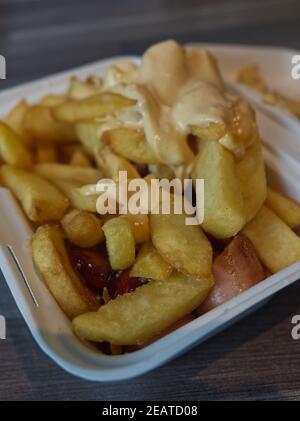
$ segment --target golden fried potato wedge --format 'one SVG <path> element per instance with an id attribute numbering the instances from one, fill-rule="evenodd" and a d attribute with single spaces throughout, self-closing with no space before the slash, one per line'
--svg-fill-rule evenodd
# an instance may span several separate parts
<path id="1" fill-rule="evenodd" d="M 101 124 L 93 122 L 83 122 L 81 123 L 76 123 L 75 126 L 76 135 L 83 146 L 86 152 L 92 157 L 94 157 L 96 149 L 100 146 Z"/>
<path id="2" fill-rule="evenodd" d="M 135 241 L 132 226 L 128 219 L 120 217 L 115 218 L 111 219 L 104 224 L 102 228 L 104 232 L 108 254 L 109 259 L 112 269 L 117 270 L 122 270 L 132 266 L 135 260 Z"/>
<path id="3" fill-rule="evenodd" d="M 75 150 L 71 157 L 69 164 L 71 165 L 85 167 L 91 167 L 91 163 L 87 156 L 79 149 Z"/>
<path id="4" fill-rule="evenodd" d="M 204 179 L 205 186 L 204 203 L 204 214 L 203 229 L 219 239 L 228 238 L 237 234 L 245 224 L 245 218 L 242 195 L 240 190 L 239 181 L 236 172 L 236 167 L 234 155 L 217 142 L 203 140 L 199 142 L 199 152 L 196 158 L 192 174 L 193 179 Z"/>
<path id="5" fill-rule="evenodd" d="M 144 243 L 141 247 L 139 251 L 138 255 L 132 268 L 129 276 L 143 278 L 155 280 L 160 281 L 167 279 L 171 274 L 173 269 L 171 265 L 164 260 L 151 243 Z"/>
<path id="6" fill-rule="evenodd" d="M 105 138 L 115 153 L 127 159 L 136 163 L 154 164 L 158 164 L 159 161 L 154 151 L 148 143 L 144 134 L 143 131 L 130 128 L 122 127 L 105 132 Z"/>
<path id="7" fill-rule="evenodd" d="M 152 242 L 165 261 L 172 265 L 172 267 L 188 276 L 199 279 L 209 277 L 211 273 L 212 265 L 212 246 L 199 226 L 190 226 L 185 224 L 186 215 L 182 214 L 174 214 L 150 214 L 150 226 Z"/>
<path id="8" fill-rule="evenodd" d="M 32 251 L 34 263 L 40 272 L 47 286 L 61 308 L 64 312 L 71 320 L 75 317 L 81 314 L 98 309 L 99 305 L 95 296 L 90 290 L 86 288 L 75 273 L 71 266 L 64 243 L 63 233 L 58 226 L 45 225 L 38 228 L 32 239 Z"/>
<path id="9" fill-rule="evenodd" d="M 5 163 L 19 167 L 25 169 L 31 167 L 32 163 L 32 157 L 29 151 L 22 141 L 21 137 L 17 133 L 12 130 L 10 126 L 5 123 L 0 121 L 0 156 Z"/>
<path id="10" fill-rule="evenodd" d="M 139 244 L 150 241 L 150 229 L 149 218 L 147 214 L 138 214 L 134 215 L 132 214 L 128 214 L 123 216 L 124 218 L 128 218 L 130 222 L 132 225 L 134 237 L 137 244 Z"/>
<path id="11" fill-rule="evenodd" d="M 61 221 L 61 224 L 66 235 L 69 240 L 74 244 L 80 247 L 87 248 L 92 247 L 104 240 L 104 234 L 102 230 L 102 221 L 98 218 L 92 213 L 85 211 L 74 209 L 69 212 L 65 215 Z"/>
<path id="12" fill-rule="evenodd" d="M 66 195 L 69 200 L 72 207 L 76 209 L 90 212 L 97 213 L 97 200 L 99 196 L 98 194 L 94 195 L 86 195 L 82 194 L 80 187 L 81 185 L 60 179 L 53 179 L 51 182 L 56 186 Z"/>
<path id="13" fill-rule="evenodd" d="M 63 103 L 67 100 L 66 96 L 57 94 L 49 94 L 45 96 L 39 101 L 39 105 L 42 105 L 48 107 L 53 107 L 59 105 Z"/>
<path id="14" fill-rule="evenodd" d="M 174 273 L 166 281 L 155 281 L 137 288 L 134 292 L 125 294 L 117 299 L 109 301 L 96 312 L 91 312 L 78 317 L 73 320 L 73 327 L 75 332 L 80 338 L 100 342 L 107 341 L 113 344 L 122 345 L 142 344 L 166 328 L 193 311 L 206 297 L 213 285 L 213 280 L 211 277 L 195 280 L 178 273 Z"/>
<path id="15" fill-rule="evenodd" d="M 99 168 L 101 169 L 105 176 L 117 182 L 119 181 L 119 175 L 120 171 L 127 171 L 127 178 L 130 179 L 140 178 L 140 175 L 134 165 L 124 158 L 119 156 L 114 153 L 107 147 L 99 148 L 97 149 L 95 158 Z"/>
<path id="16" fill-rule="evenodd" d="M 50 145 L 44 144 L 46 145 L 42 145 L 38 144 L 36 148 L 36 156 L 35 158 L 37 163 L 42 163 L 40 164 L 47 163 L 53 163 L 58 161 L 58 156 L 57 151 L 54 144 Z"/>
<path id="17" fill-rule="evenodd" d="M 216 123 L 212 122 L 206 126 L 201 127 L 192 125 L 190 129 L 192 134 L 201 140 L 216 141 L 217 141 L 221 138 L 226 135 L 228 129 L 227 128 L 225 124 Z"/>
<path id="18" fill-rule="evenodd" d="M 252 242 L 260 259 L 269 270 L 273 273 L 275 273 L 290 265 L 300 259 L 300 238 L 292 231 L 288 225 L 284 222 L 270 209 L 264 205 L 255 217 L 243 230 L 243 232 Z"/>
<path id="19" fill-rule="evenodd" d="M 300 205 L 295 201 L 268 187 L 266 205 L 271 209 L 288 225 L 292 228 L 297 227 L 300 223 Z"/>
<path id="20" fill-rule="evenodd" d="M 4 120 L 21 138 L 21 139 L 27 147 L 31 148 L 33 144 L 33 141 L 31 137 L 24 131 L 23 122 L 24 116 L 26 112 L 29 107 L 27 102 L 23 99 L 12 108 L 9 113 L 5 116 Z"/>
<path id="21" fill-rule="evenodd" d="M 64 164 L 54 163 L 46 163 L 44 164 L 37 164 L 35 167 L 35 172 L 47 179 L 54 181 L 58 179 L 71 182 L 72 183 L 80 185 L 89 184 L 95 184 L 103 177 L 100 171 L 94 168 L 87 168 L 80 166 L 72 166 Z"/>
<path id="22" fill-rule="evenodd" d="M 66 143 L 73 142 L 77 140 L 77 138 L 74 127 L 71 125 L 57 122 L 53 117 L 51 111 L 51 107 L 47 107 L 42 105 L 35 105 L 30 107 L 29 107 L 24 116 L 23 123 L 23 128 L 25 132 L 32 138 L 38 142 L 47 142 Z"/>
<path id="23" fill-rule="evenodd" d="M 121 109 L 135 104 L 135 100 L 124 97 L 118 94 L 105 92 L 78 100 L 71 100 L 54 108 L 53 109 L 53 115 L 56 120 L 63 123 L 74 123 L 99 117 L 111 114 Z"/>
<path id="24" fill-rule="evenodd" d="M 102 84 L 100 83 L 100 79 L 97 79 L 97 83 L 93 83 L 95 79 L 89 79 L 85 81 L 83 81 L 74 76 L 70 78 L 69 85 L 67 93 L 68 97 L 72 99 L 78 100 L 86 98 L 96 94 L 101 88 Z"/>
<path id="25" fill-rule="evenodd" d="M 162 179 L 165 178 L 171 180 L 175 177 L 174 171 L 168 166 L 163 164 L 150 164 L 149 167 L 149 171 L 151 172 L 151 176 L 147 178 L 150 182 L 151 178 L 154 178 Z"/>
<path id="26" fill-rule="evenodd" d="M 62 193 L 52 184 L 38 175 L 12 166 L 2 166 L 1 171 L 2 179 L 4 183 L 14 194 L 20 202 L 26 214 L 31 221 L 41 223 L 60 220 L 65 213 L 69 205 L 69 201 L 66 196 Z"/>
<path id="27" fill-rule="evenodd" d="M 248 222 L 254 217 L 265 201 L 267 193 L 267 189 L 265 169 L 262 153 L 261 142 L 257 140 L 253 145 L 246 150 L 245 155 L 237 164 L 237 175 L 239 179 L 241 192 L 243 200 L 246 222 Z"/>

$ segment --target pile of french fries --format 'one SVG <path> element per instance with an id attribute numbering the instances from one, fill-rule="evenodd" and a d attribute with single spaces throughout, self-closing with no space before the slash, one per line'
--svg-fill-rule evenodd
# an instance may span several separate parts
<path id="1" fill-rule="evenodd" d="M 34 105 L 21 100 L 0 123 L 1 184 L 14 194 L 34 228 L 31 246 L 34 263 L 46 284 L 64 313 L 72 320 L 74 331 L 79 338 L 97 342 L 109 342 L 113 353 L 120 352 L 120 346 L 143 346 L 186 316 L 202 314 L 274 273 L 300 259 L 300 239 L 293 230 L 300 224 L 300 205 L 267 186 L 259 136 L 239 159 L 218 141 L 223 128 L 209 125 L 205 128 L 190 127 L 195 157 L 191 174 L 194 179 L 205 179 L 204 220 L 202 226 L 187 226 L 183 214 L 98 215 L 97 210 L 97 194 L 84 194 L 85 186 L 94 185 L 105 176 L 117 181 L 119 170 L 126 170 L 129 178 L 172 177 L 172 168 L 162 163 L 148 142 L 143 130 L 125 126 L 102 131 L 102 117 L 115 116 L 118 111 L 136 105 L 134 100 L 105 89 L 103 79 L 92 76 L 82 81 L 73 76 L 64 95 L 49 94 Z M 129 277 L 147 280 L 135 289 L 117 297 L 113 297 L 105 286 L 96 290 L 87 284 L 70 258 L 67 246 L 69 242 L 86 256 L 86 252 L 97 254 L 101 247 L 106 251 L 112 276 L 122 276 L 126 272 Z"/>

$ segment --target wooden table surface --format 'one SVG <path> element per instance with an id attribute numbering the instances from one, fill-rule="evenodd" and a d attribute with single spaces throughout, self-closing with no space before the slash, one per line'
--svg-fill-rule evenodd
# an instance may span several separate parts
<path id="1" fill-rule="evenodd" d="M 105 57 L 120 54 L 140 54 L 150 43 L 171 37 L 183 42 L 192 41 L 279 45 L 300 49 L 300 2 L 285 0 L 228 0 L 198 1 L 156 0 L 148 1 L 132 0 L 90 1 L 72 0 L 0 0 L 0 51 L 7 59 L 7 81 L 0 81 L 0 89 Z M 0 400 L 79 400 L 172 399 L 176 400 L 193 399 L 197 400 L 210 399 L 283 399 L 298 400 L 300 396 L 300 342 L 291 339 L 291 317 L 300 313 L 300 283 L 281 292 L 259 311 L 172 362 L 137 379 L 115 384 L 97 384 L 77 379 L 64 372 L 45 356 L 32 339 L 2 277 L 0 283 L 0 313 L 7 318 L 7 340 L 0 341 Z"/>

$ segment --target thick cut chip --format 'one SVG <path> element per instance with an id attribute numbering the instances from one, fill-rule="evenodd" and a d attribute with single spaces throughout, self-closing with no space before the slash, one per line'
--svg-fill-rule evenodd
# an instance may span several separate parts
<path id="1" fill-rule="evenodd" d="M 295 201 L 268 187 L 266 205 L 270 208 L 288 225 L 293 228 L 300 225 L 300 205 Z"/>
<path id="2" fill-rule="evenodd" d="M 45 96 L 39 101 L 39 105 L 42 105 L 48 107 L 53 107 L 58 105 L 61 104 L 67 100 L 67 99 L 64 95 L 54 94 L 49 94 Z"/>
<path id="3" fill-rule="evenodd" d="M 125 294 L 117 299 L 110 301 L 99 309 L 98 311 L 85 314 L 76 318 L 73 322 L 74 331 L 80 338 L 100 342 L 107 341 L 113 344 L 123 345 L 142 344 L 166 328 L 193 311 L 206 297 L 213 285 L 213 281 L 211 277 L 195 280 L 178 273 L 174 273 L 168 280 L 162 281 L 155 281 L 137 288 L 134 292 Z"/>
<path id="4" fill-rule="evenodd" d="M 104 234 L 102 230 L 102 221 L 98 218 L 92 213 L 85 211 L 74 209 L 67 213 L 63 218 L 61 222 L 62 226 L 67 237 L 72 243 L 80 247 L 87 248 L 92 247 L 104 240 Z"/>
<path id="5" fill-rule="evenodd" d="M 167 279 L 171 275 L 172 271 L 172 266 L 164 260 L 151 243 L 144 243 L 139 251 L 137 258 L 131 271 L 130 276 L 135 277 L 150 279 L 159 281 Z"/>
<path id="6" fill-rule="evenodd" d="M 116 112 L 125 107 L 131 106 L 135 104 L 135 100 L 130 99 L 114 93 L 107 93 L 102 93 L 78 100 L 72 100 L 58 106 L 53 109 L 53 115 L 57 121 L 64 123 L 73 123 L 107 115 Z"/>
<path id="7" fill-rule="evenodd" d="M 127 179 L 132 179 L 141 178 L 135 166 L 129 162 L 129 161 L 122 157 L 117 155 L 111 151 L 108 147 L 98 148 L 96 155 L 96 161 L 99 167 L 103 172 L 105 176 L 117 182 L 119 181 L 120 172 L 124 170 L 127 174 Z"/>
<path id="8" fill-rule="evenodd" d="M 45 164 L 37 164 L 35 167 L 35 172 L 44 177 L 52 181 L 54 181 L 58 179 L 70 182 L 76 184 L 80 185 L 89 184 L 95 184 L 103 177 L 100 171 L 94 168 L 90 168 L 79 166 L 73 166 L 64 164 L 54 163 L 47 163 Z"/>
<path id="9" fill-rule="evenodd" d="M 34 262 L 41 274 L 47 286 L 61 308 L 67 316 L 71 319 L 81 314 L 98 309 L 99 304 L 93 293 L 86 287 L 82 283 L 72 268 L 65 248 L 63 236 L 59 227 L 55 226 L 46 225 L 38 228 L 32 239 L 32 250 Z"/>
<path id="10" fill-rule="evenodd" d="M 31 221 L 40 223 L 59 220 L 63 217 L 69 205 L 69 201 L 66 196 L 62 193 L 53 185 L 38 175 L 13 167 L 3 165 L 1 173 L 3 182 L 14 194 L 20 202 L 26 214 Z"/>
<path id="11" fill-rule="evenodd" d="M 91 167 L 91 163 L 85 153 L 83 153 L 80 149 L 76 149 L 78 150 L 75 150 L 71 157 L 70 161 L 70 165 L 76 166 L 87 167 Z"/>
<path id="12" fill-rule="evenodd" d="M 83 122 L 81 123 L 76 123 L 75 126 L 76 135 L 86 151 L 90 156 L 94 157 L 95 152 L 100 145 L 101 124 L 93 122 Z"/>
<path id="13" fill-rule="evenodd" d="M 57 162 L 58 158 L 57 151 L 54 145 L 48 145 L 44 144 L 46 145 L 37 145 L 36 152 L 36 162 L 39 163 L 50 163 Z"/>
<path id="14" fill-rule="evenodd" d="M 199 127 L 201 126 L 191 126 L 191 133 L 195 136 L 201 140 L 217 141 L 227 134 L 227 128 L 225 124 L 215 123 L 211 123 L 205 126 Z"/>
<path id="15" fill-rule="evenodd" d="M 33 142 L 31 137 L 24 131 L 23 122 L 24 116 L 26 112 L 29 107 L 27 102 L 23 99 L 13 107 L 10 111 L 5 117 L 5 122 L 19 135 L 26 146 L 31 147 Z"/>
<path id="16" fill-rule="evenodd" d="M 81 188 L 81 184 L 74 183 L 60 179 L 56 179 L 51 181 L 69 198 L 71 206 L 76 209 L 81 210 L 97 213 L 97 200 L 99 196 L 98 194 L 92 195 L 86 195 L 82 194 Z"/>
<path id="17" fill-rule="evenodd" d="M 22 168 L 29 168 L 32 164 L 32 157 L 29 151 L 22 141 L 20 135 L 15 132 L 5 123 L 0 121 L 0 156 L 5 163 L 16 166 Z"/>
<path id="18" fill-rule="evenodd" d="M 123 157 L 127 159 L 136 163 L 154 164 L 158 164 L 159 161 L 154 151 L 151 147 L 147 141 L 144 133 L 140 130 L 136 130 L 131 128 L 127 128 L 123 127 L 109 131 L 105 133 L 105 139 L 107 139 L 114 152 Z"/>
<path id="19" fill-rule="evenodd" d="M 244 205 L 244 210 L 247 222 L 249 222 L 256 214 L 263 204 L 266 198 L 267 190 L 265 170 L 260 141 L 256 141 L 251 147 L 247 149 L 245 155 L 242 160 L 237 163 L 237 175 L 239 179 L 241 192 L 242 194 Z"/>
<path id="20" fill-rule="evenodd" d="M 132 226 L 128 219 L 121 217 L 118 217 L 111 219 L 104 224 L 102 228 L 106 239 L 106 245 L 108 253 L 109 259 L 112 269 L 117 270 L 121 270 L 126 269 L 134 264 L 135 258 L 135 241 Z"/>
<path id="21" fill-rule="evenodd" d="M 149 218 L 147 214 L 138 214 L 134 215 L 132 214 L 131 214 L 124 215 L 124 218 L 128 218 L 128 219 L 132 225 L 134 235 L 136 243 L 138 244 L 142 243 L 147 242 L 150 240 L 150 233 Z"/>
<path id="22" fill-rule="evenodd" d="M 236 165 L 234 155 L 217 142 L 203 140 L 199 142 L 199 152 L 195 162 L 192 174 L 193 179 L 204 179 L 204 215 L 203 228 L 218 239 L 229 238 L 237 234 L 241 230 L 245 223 L 245 219 L 242 196 L 236 171 Z"/>
<path id="23" fill-rule="evenodd" d="M 243 232 L 252 242 L 260 259 L 269 270 L 273 273 L 275 273 L 290 265 L 300 259 L 300 238 L 270 209 L 266 206 L 263 206 L 253 220 L 244 228 Z"/>
<path id="24" fill-rule="evenodd" d="M 66 143 L 73 142 L 77 140 L 76 134 L 73 126 L 69 124 L 60 123 L 55 120 L 52 115 L 51 111 L 51 107 L 47 107 L 42 105 L 34 105 L 36 106 L 29 107 L 24 116 L 23 123 L 23 128 L 25 132 L 32 138 L 39 142 L 49 142 Z"/>
<path id="25" fill-rule="evenodd" d="M 154 214 L 150 215 L 150 224 L 152 243 L 164 259 L 177 270 L 185 274 L 194 278 L 201 278 L 210 276 L 212 265 L 212 246 L 199 226 L 190 226 L 185 223 L 186 215 L 182 214 L 171 214 Z"/>
<path id="26" fill-rule="evenodd" d="M 83 81 L 74 76 L 70 78 L 67 94 L 69 97 L 76 100 L 86 98 L 90 96 L 95 95 L 96 92 L 100 90 L 102 86 L 101 79 L 99 79 L 91 78 L 85 81 Z"/>

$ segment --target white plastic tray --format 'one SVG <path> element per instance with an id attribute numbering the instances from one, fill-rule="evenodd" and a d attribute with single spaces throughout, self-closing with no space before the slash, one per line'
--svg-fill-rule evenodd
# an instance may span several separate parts
<path id="1" fill-rule="evenodd" d="M 89 344 L 83 344 L 73 335 L 70 324 L 35 271 L 32 261 L 29 245 L 32 232 L 30 226 L 11 193 L 4 188 L 0 188 L 0 205 L 1 215 L 0 238 L 0 267 L 16 302 L 34 338 L 43 351 L 61 367 L 72 374 L 89 380 L 100 381 L 113 381 L 131 378 L 146 372 L 181 354 L 254 310 L 275 293 L 300 278 L 300 261 L 274 275 L 235 298 L 154 343 L 146 348 L 133 353 L 120 356 L 108 356 L 100 353 Z M 260 130 L 266 142 L 265 155 L 272 183 L 281 184 L 289 194 L 300 201 L 300 167 L 298 163 L 300 154 L 296 136 L 261 113 L 258 114 Z M 69 76 L 73 74 L 83 77 L 91 73 L 101 74 L 108 64 L 121 59 L 121 56 L 114 59 L 106 60 L 15 88 L 0 93 L 0 117 L 21 98 L 26 97 L 29 101 L 37 99 L 48 92 L 60 92 L 65 89 Z M 13 249 L 21 270 L 15 259 L 9 250 L 9 246 Z"/>

